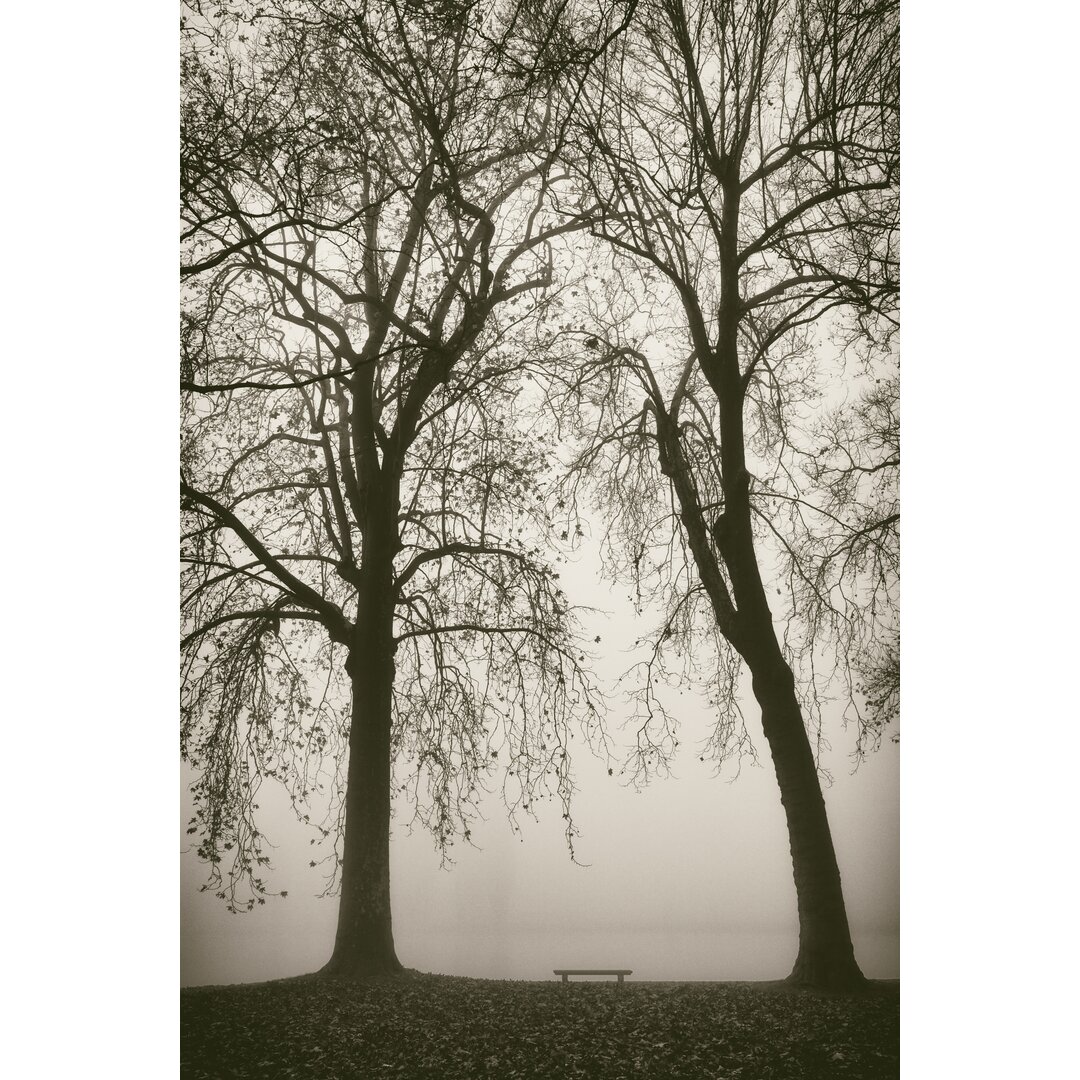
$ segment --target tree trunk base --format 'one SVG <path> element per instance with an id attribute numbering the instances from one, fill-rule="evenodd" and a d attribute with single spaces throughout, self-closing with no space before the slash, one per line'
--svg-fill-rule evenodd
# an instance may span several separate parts
<path id="1" fill-rule="evenodd" d="M 401 974 L 404 969 L 397 956 L 388 913 L 378 916 L 360 916 L 348 921 L 339 920 L 339 927 L 331 958 L 319 973 L 338 978 L 350 979 Z"/>
<path id="2" fill-rule="evenodd" d="M 395 955 L 340 957 L 335 954 L 316 974 L 344 979 L 357 979 L 378 976 L 397 975 L 402 973 L 405 969 Z"/>
<path id="3" fill-rule="evenodd" d="M 785 981 L 793 985 L 810 988 L 843 991 L 853 991 L 865 988 L 868 984 L 853 957 L 840 959 L 835 956 L 821 956 L 800 954 L 793 969 Z"/>

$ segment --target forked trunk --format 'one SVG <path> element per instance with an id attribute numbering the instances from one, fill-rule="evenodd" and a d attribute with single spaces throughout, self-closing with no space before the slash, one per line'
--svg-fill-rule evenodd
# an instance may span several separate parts
<path id="1" fill-rule="evenodd" d="M 322 972 L 347 977 L 394 973 L 403 970 L 395 951 L 392 929 L 389 868 L 391 760 L 391 705 L 394 674 L 392 624 L 386 617 L 365 619 L 347 665 L 352 682 L 351 724 L 340 906 L 334 953 Z"/>
<path id="2" fill-rule="evenodd" d="M 719 626 L 737 648 L 750 669 L 786 817 L 797 895 L 800 930 L 799 954 L 789 979 L 797 984 L 834 988 L 856 987 L 865 981 L 854 959 L 839 872 L 816 767 L 796 693 L 794 678 L 779 646 L 757 568 L 745 489 L 728 500 L 739 507 L 713 532 L 731 576 L 739 606 L 734 612 L 717 564 L 707 546 L 701 513 L 694 503 L 695 495 L 673 470 L 681 505 L 692 509 L 683 516 L 702 581 L 711 598 Z M 731 471 L 742 470 L 739 462 Z"/>
<path id="3" fill-rule="evenodd" d="M 737 611 L 732 621 L 733 642 L 750 669 L 786 817 L 797 897 L 800 931 L 799 953 L 788 981 L 825 988 L 854 988 L 865 982 L 854 957 L 838 866 L 815 762 L 796 693 L 794 677 L 779 645 L 759 571 L 752 530 L 743 423 L 744 391 L 738 356 L 738 277 L 733 254 L 738 195 L 732 191 L 724 207 L 733 216 L 729 232 L 732 248 L 728 253 L 718 363 L 712 379 L 720 404 L 725 503 L 724 526 L 713 533 L 730 574 Z M 724 606 L 714 600 L 719 619 Z"/>

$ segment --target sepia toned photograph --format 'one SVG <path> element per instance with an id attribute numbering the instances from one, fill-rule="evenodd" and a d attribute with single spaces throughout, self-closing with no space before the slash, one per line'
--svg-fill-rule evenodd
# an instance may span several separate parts
<path id="1" fill-rule="evenodd" d="M 1055 1080 L 1075 1074 L 1076 796 L 1074 503 L 1078 374 L 1071 327 L 1080 221 L 1071 211 L 1073 62 L 1080 7 L 1048 1 L 1020 9 L 853 0 L 244 0 L 60 3 L 6 12 L 4 421 L 5 723 L 4 1076 L 125 1080 L 725 1080 Z M 900 144 L 904 144 L 902 334 L 900 279 Z"/>
<path id="2" fill-rule="evenodd" d="M 180 35 L 180 464 L 181 586 L 180 1075 L 185 1078 L 883 1078 L 900 1076 L 900 10 L 893 0 L 185 0 Z"/>

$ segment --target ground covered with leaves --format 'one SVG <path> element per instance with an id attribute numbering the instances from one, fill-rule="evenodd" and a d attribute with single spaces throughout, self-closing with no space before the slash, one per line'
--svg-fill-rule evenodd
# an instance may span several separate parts
<path id="1" fill-rule="evenodd" d="M 350 982 L 308 977 L 258 984 L 194 988 L 181 991 L 181 1078 L 318 1078 L 322 1080 L 366 1080 L 370 1078 L 627 1078 L 882 1078 L 899 1076 L 899 984 L 875 982 L 862 994 L 819 994 L 770 983 L 650 983 L 544 982 L 495 981 L 409 973 L 401 977 Z"/>

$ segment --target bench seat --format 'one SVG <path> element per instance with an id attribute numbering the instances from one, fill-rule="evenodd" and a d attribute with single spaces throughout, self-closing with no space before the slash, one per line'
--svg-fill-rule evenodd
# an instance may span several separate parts
<path id="1" fill-rule="evenodd" d="M 581 976 L 590 975 L 617 976 L 618 984 L 622 984 L 625 976 L 632 974 L 632 969 L 553 969 L 553 973 L 561 976 L 561 982 L 566 983 L 570 975 Z"/>

